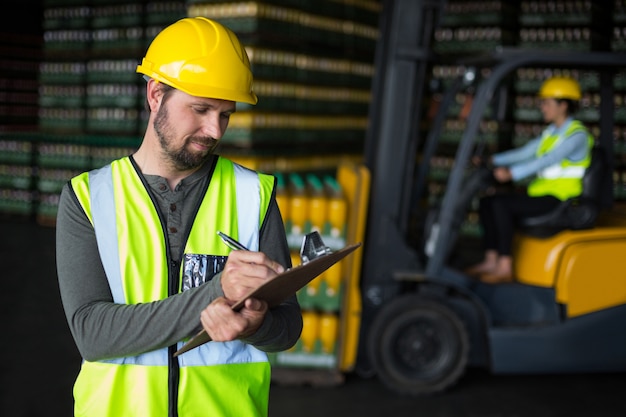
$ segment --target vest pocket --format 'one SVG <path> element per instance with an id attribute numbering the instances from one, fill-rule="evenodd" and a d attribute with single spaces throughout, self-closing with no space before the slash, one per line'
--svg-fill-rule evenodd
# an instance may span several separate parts
<path id="1" fill-rule="evenodd" d="M 227 258 L 227 256 L 210 255 L 202 254 L 185 254 L 183 260 L 183 266 L 182 289 L 183 291 L 200 286 L 204 283 L 209 281 L 218 273 L 222 271 Z"/>

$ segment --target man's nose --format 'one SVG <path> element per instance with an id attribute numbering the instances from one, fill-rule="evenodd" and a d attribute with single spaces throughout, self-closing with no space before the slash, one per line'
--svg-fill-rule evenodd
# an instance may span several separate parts
<path id="1" fill-rule="evenodd" d="M 210 137 L 214 139 L 221 139 L 224 133 L 225 129 L 225 125 L 221 123 L 221 118 L 219 114 L 209 114 L 203 119 L 202 130 L 202 134 L 207 137 Z"/>

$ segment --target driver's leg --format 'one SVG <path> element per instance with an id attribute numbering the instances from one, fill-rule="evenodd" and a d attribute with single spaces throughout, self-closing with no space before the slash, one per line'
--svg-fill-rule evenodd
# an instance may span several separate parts
<path id="1" fill-rule="evenodd" d="M 532 216 L 547 212 L 553 209 L 559 204 L 559 200 L 552 196 L 532 197 L 522 193 L 518 194 L 501 195 L 493 199 L 491 205 L 494 225 L 495 223 L 496 241 L 496 250 L 499 255 L 494 269 L 480 276 L 480 281 L 488 283 L 497 283 L 512 282 L 514 277 L 514 272 L 512 255 L 512 247 L 514 235 L 516 228 L 516 222 L 523 217 Z"/>
<path id="2" fill-rule="evenodd" d="M 465 269 L 465 273 L 472 276 L 479 276 L 485 273 L 492 272 L 496 267 L 499 254 L 497 250 L 497 226 L 494 221 L 495 218 L 494 213 L 494 194 L 481 198 L 479 206 L 479 218 L 483 232 L 483 237 L 484 257 L 482 261 Z"/>

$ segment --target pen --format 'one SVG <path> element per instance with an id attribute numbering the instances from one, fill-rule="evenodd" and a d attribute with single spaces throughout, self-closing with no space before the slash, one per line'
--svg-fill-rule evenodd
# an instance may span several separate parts
<path id="1" fill-rule="evenodd" d="M 248 250 L 246 247 L 236 240 L 220 231 L 217 231 L 217 233 L 226 245 L 235 250 Z"/>

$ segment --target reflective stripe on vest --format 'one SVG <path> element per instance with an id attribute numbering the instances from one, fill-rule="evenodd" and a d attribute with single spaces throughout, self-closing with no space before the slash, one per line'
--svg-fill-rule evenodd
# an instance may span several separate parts
<path id="1" fill-rule="evenodd" d="M 77 196 L 94 227 L 100 254 L 115 303 L 130 304 L 159 300 L 168 297 L 168 261 L 165 238 L 157 210 L 129 158 L 124 158 L 104 167 L 73 179 L 72 184 Z M 191 229 L 184 253 L 227 255 L 229 251 L 215 232 L 221 230 L 243 242 L 252 250 L 258 250 L 259 230 L 268 209 L 274 182 L 273 177 L 257 173 L 220 158 Z M 225 405 L 219 402 L 220 397 L 205 395 L 206 387 L 218 383 L 222 393 L 238 396 L 238 389 L 249 392 L 250 400 L 228 406 L 227 410 L 238 410 L 238 415 L 265 415 L 267 406 L 266 393 L 269 389 L 269 365 L 266 353 L 239 341 L 222 343 L 212 341 L 177 357 L 180 367 L 179 410 L 188 410 L 187 416 L 194 408 L 222 410 Z M 126 407 L 122 385 L 136 380 L 134 403 L 141 397 L 147 402 L 139 407 L 144 412 L 159 412 L 161 416 L 167 414 L 154 395 L 167 397 L 168 365 L 168 350 L 164 348 L 136 356 L 84 363 L 75 387 L 77 414 L 81 406 L 89 403 L 89 408 L 83 410 L 85 415 L 110 416 L 116 413 L 110 409 L 111 400 L 116 403 L 115 410 Z M 136 280 L 137 276 L 152 277 L 146 281 Z M 99 380 L 100 389 L 94 389 L 95 379 Z M 226 396 L 222 401 L 232 402 L 232 397 Z M 238 373 L 239 377 L 232 379 L 232 372 Z M 125 204 L 131 198 L 133 204 Z M 164 379 L 160 383 L 152 379 Z"/>
<path id="2" fill-rule="evenodd" d="M 586 167 L 582 166 L 564 166 L 560 164 L 556 164 L 546 168 L 539 174 L 541 178 L 549 179 L 564 178 L 582 178 L 584 175 Z"/>
<path id="3" fill-rule="evenodd" d="M 545 168 L 537 174 L 538 177 L 547 179 L 564 178 L 582 178 L 589 162 L 586 157 L 584 160 L 574 162 L 566 159 Z M 554 136 L 553 130 L 544 132 L 542 136 L 542 140 L 535 155 L 540 156 L 548 152 L 576 131 L 585 130 L 580 121 L 572 120 L 560 134 Z"/>

